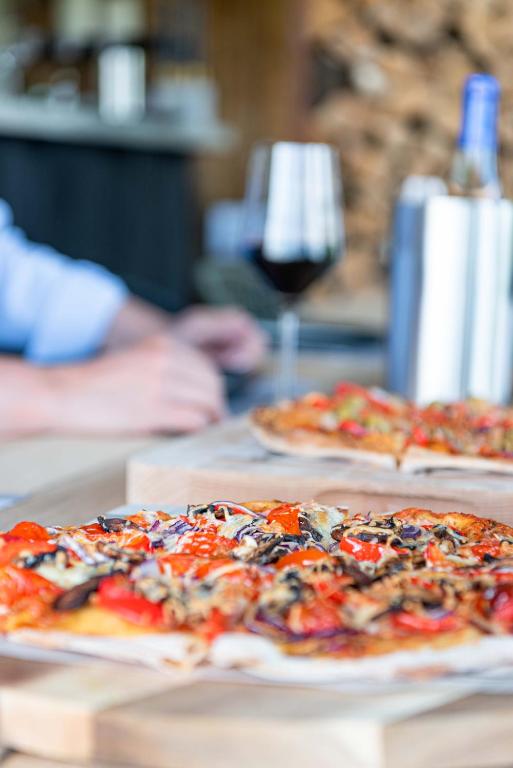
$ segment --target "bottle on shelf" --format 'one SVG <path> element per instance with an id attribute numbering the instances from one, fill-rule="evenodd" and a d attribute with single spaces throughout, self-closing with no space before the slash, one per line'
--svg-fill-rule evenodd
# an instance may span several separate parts
<path id="1" fill-rule="evenodd" d="M 498 171 L 497 150 L 497 127 L 500 97 L 500 85 L 496 78 L 491 75 L 478 73 L 470 75 L 467 79 L 463 91 L 461 124 L 457 147 L 454 158 L 449 186 L 451 193 L 459 196 L 497 199 L 501 198 L 501 185 Z"/>

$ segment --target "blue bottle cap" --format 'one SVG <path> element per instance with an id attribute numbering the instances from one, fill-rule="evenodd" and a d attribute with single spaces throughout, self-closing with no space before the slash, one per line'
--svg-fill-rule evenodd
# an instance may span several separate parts
<path id="1" fill-rule="evenodd" d="M 493 151 L 497 149 L 497 125 L 500 94 L 500 85 L 496 78 L 487 74 L 472 74 L 466 80 L 463 93 L 462 114 L 461 128 L 458 143 L 459 147 L 463 149 L 487 149 Z"/>

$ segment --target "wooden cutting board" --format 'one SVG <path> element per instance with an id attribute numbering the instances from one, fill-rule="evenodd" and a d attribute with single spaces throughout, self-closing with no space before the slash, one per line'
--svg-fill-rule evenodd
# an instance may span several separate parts
<path id="1" fill-rule="evenodd" d="M 244 418 L 226 422 L 196 436 L 166 442 L 153 449 L 135 456 L 128 462 L 127 501 L 143 505 L 147 503 L 197 503 L 217 499 L 243 500 L 273 498 L 289 501 L 317 500 L 324 503 L 345 504 L 355 511 L 391 511 L 410 506 L 426 506 L 438 511 L 459 510 L 493 517 L 513 525 L 513 477 L 496 474 L 441 470 L 415 475 L 338 460 L 309 459 L 274 455 L 260 447 L 249 432 Z"/>
<path id="2" fill-rule="evenodd" d="M 251 681 L 240 672 L 208 673 L 200 678 L 196 673 L 166 672 L 78 657 L 69 664 L 70 655 L 51 655 L 51 661 L 35 661 L 29 657 L 49 652 L 28 650 L 29 659 L 0 657 L 0 768 L 64 768 L 122 766 L 148 768 L 279 768 L 290 763 L 296 768 L 464 768 L 503 768 L 513 762 L 513 683 L 504 694 L 477 694 L 478 682 L 426 683 L 397 689 L 351 692 L 336 689 L 281 686 Z M 128 511 L 121 507 L 116 514 Z"/>
<path id="3" fill-rule="evenodd" d="M 154 768 L 260 768 L 278 768 L 289 763 L 298 768 L 431 768 L 488 768 L 510 765 L 513 752 L 513 695 L 478 695 L 458 688 L 429 687 L 385 693 L 361 694 L 315 689 L 213 681 L 181 683 L 163 673 L 97 662 L 73 666 L 0 659 L 0 723 L 2 748 L 43 760 L 43 768 L 50 768 L 52 760 L 66 761 L 69 766 L 118 764 Z M 38 766 L 37 761 L 8 757 L 5 767 Z"/>

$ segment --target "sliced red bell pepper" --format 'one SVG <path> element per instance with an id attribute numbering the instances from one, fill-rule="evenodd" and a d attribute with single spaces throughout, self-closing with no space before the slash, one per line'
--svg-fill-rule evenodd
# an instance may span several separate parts
<path id="1" fill-rule="evenodd" d="M 34 571 L 29 569 L 18 568 L 12 565 L 8 565 L 1 570 L 0 575 L 0 605 L 15 608 L 19 603 L 27 598 L 36 597 L 40 600 L 47 603 L 54 600 L 62 591 L 62 589 Z"/>
<path id="2" fill-rule="evenodd" d="M 57 549 L 56 545 L 50 542 L 41 540 L 39 541 L 20 539 L 22 538 L 11 538 L 9 534 L 4 537 L 0 538 L 0 567 L 13 563 L 20 555 L 25 553 L 36 556 L 40 554 L 53 552 Z"/>
<path id="3" fill-rule="evenodd" d="M 7 534 L 13 537 L 22 538 L 31 541 L 47 541 L 50 537 L 46 529 L 42 526 L 35 522 L 23 521 L 16 524 Z"/>
<path id="4" fill-rule="evenodd" d="M 334 388 L 334 393 L 339 396 L 353 395 L 356 394 L 366 396 L 368 391 L 362 386 L 352 382 L 346 381 L 341 381 L 336 384 Z"/>
<path id="5" fill-rule="evenodd" d="M 310 549 L 295 551 L 283 556 L 276 562 L 275 567 L 279 570 L 289 566 L 296 566 L 300 567 L 314 564 L 320 561 L 329 559 L 330 555 L 327 553 L 314 548 L 308 548 Z"/>
<path id="6" fill-rule="evenodd" d="M 490 605 L 493 618 L 510 631 L 513 629 L 513 584 L 504 584 L 495 588 L 493 595 L 490 600 Z"/>
<path id="7" fill-rule="evenodd" d="M 378 562 L 381 558 L 385 550 L 384 546 L 377 543 L 367 542 L 362 541 L 354 537 L 349 536 L 342 539 L 339 544 L 339 549 L 343 552 L 352 556 L 355 560 L 359 561 Z"/>
<path id="8" fill-rule="evenodd" d="M 201 530 L 187 533 L 183 536 L 180 546 L 179 554 L 188 554 L 203 558 L 214 557 L 225 557 L 228 552 L 237 546 L 236 541 L 219 535 L 214 526 L 210 526 Z"/>
<path id="9" fill-rule="evenodd" d="M 161 604 L 152 602 L 133 590 L 129 581 L 126 577 L 118 576 L 113 576 L 104 579 L 100 584 L 97 595 L 97 602 L 99 606 L 119 615 L 123 618 L 132 623 L 142 626 L 158 627 L 164 625 L 164 612 Z"/>
<path id="10" fill-rule="evenodd" d="M 273 509 L 268 515 L 268 522 L 278 522 L 282 527 L 285 533 L 292 535 L 300 535 L 301 533 L 299 522 L 299 509 L 295 506 L 291 504 L 283 504 Z"/>
<path id="11" fill-rule="evenodd" d="M 162 573 L 169 572 L 174 576 L 182 576 L 191 572 L 194 568 L 198 561 L 198 557 L 192 554 L 172 553 L 166 553 L 168 554 L 157 555 L 159 568 Z"/>
<path id="12" fill-rule="evenodd" d="M 330 408 L 333 404 L 333 400 L 326 395 L 318 393 L 313 393 L 306 396 L 303 401 L 306 405 L 320 410 L 324 410 Z"/>
<path id="13" fill-rule="evenodd" d="M 501 545 L 499 541 L 495 539 L 496 540 L 485 541 L 475 545 L 471 546 L 472 554 L 482 560 L 485 554 L 491 555 L 493 557 L 499 557 L 501 554 Z"/>
<path id="14" fill-rule="evenodd" d="M 214 574 L 217 569 L 228 567 L 230 568 L 229 573 L 223 573 L 222 578 L 230 580 L 234 579 L 239 581 L 243 579 L 246 568 L 245 564 L 229 558 L 218 558 L 210 560 L 208 559 L 197 558 L 194 570 L 194 576 L 198 579 L 203 579 Z"/>
<path id="15" fill-rule="evenodd" d="M 429 436 L 426 430 L 422 427 L 417 425 L 413 427 L 411 435 L 411 439 L 414 444 L 421 446 L 425 446 L 429 444 Z"/>
<path id="16" fill-rule="evenodd" d="M 287 624 L 292 631 L 296 634 L 304 635 L 312 637 L 331 633 L 343 629 L 343 620 L 336 605 L 320 598 L 314 599 L 305 604 L 299 604 L 291 609 L 287 618 Z"/>
<path id="17" fill-rule="evenodd" d="M 198 632 L 209 642 L 212 642 L 218 636 L 230 628 L 230 618 L 224 614 L 217 608 L 213 608 L 209 616 L 202 622 L 198 628 Z"/>
<path id="18" fill-rule="evenodd" d="M 347 594 L 344 592 L 345 582 L 339 578 L 328 578 L 324 581 L 316 582 L 312 585 L 316 593 L 323 599 L 334 603 L 338 605 L 344 604 L 347 600 Z"/>
<path id="19" fill-rule="evenodd" d="M 458 630 L 463 625 L 460 618 L 452 614 L 450 614 L 437 618 L 402 611 L 392 615 L 392 623 L 395 628 L 402 630 L 408 633 L 424 633 L 426 634 Z"/>
<path id="20" fill-rule="evenodd" d="M 448 562 L 446 556 L 440 549 L 437 543 L 430 541 L 427 546 L 425 551 L 425 555 L 426 563 L 431 566 L 436 567 L 441 567 L 446 566 Z"/>
<path id="21" fill-rule="evenodd" d="M 362 437 L 366 435 L 368 430 L 363 426 L 357 422 L 353 420 L 346 420 L 341 421 L 338 425 L 338 429 L 349 433 L 354 437 L 358 438 Z"/>
<path id="22" fill-rule="evenodd" d="M 487 430 L 493 428 L 497 423 L 497 417 L 491 414 L 487 414 L 481 416 L 476 420 L 475 425 L 477 429 L 483 430 Z"/>
<path id="23" fill-rule="evenodd" d="M 103 537 L 107 536 L 106 532 L 99 523 L 92 523 L 80 527 L 79 530 L 89 538 L 93 540 L 98 537 Z"/>
<path id="24" fill-rule="evenodd" d="M 138 532 L 135 535 L 133 534 L 126 536 L 123 532 L 120 536 L 119 540 L 115 540 L 121 548 L 131 549 L 141 551 L 150 552 L 152 548 L 150 540 L 144 533 Z"/>

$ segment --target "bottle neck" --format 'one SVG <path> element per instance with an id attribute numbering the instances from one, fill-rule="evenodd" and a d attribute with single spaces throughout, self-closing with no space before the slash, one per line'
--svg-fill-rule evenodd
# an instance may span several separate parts
<path id="1" fill-rule="evenodd" d="M 501 190 L 497 164 L 497 127 L 500 93 L 499 82 L 491 75 L 475 73 L 467 78 L 462 98 L 462 118 L 459 137 L 451 175 L 451 187 L 455 194 L 472 197 L 483 197 L 500 198 Z"/>
<path id="2" fill-rule="evenodd" d="M 497 150 L 492 146 L 487 147 L 475 146 L 459 146 L 454 158 L 450 182 L 451 193 L 459 196 L 478 197 L 497 199 L 501 197 L 501 187 L 498 170 Z"/>

